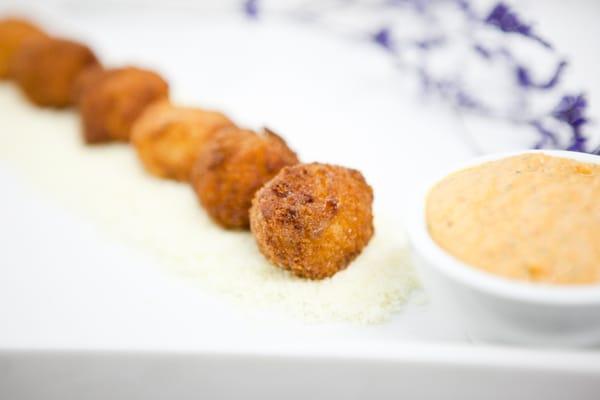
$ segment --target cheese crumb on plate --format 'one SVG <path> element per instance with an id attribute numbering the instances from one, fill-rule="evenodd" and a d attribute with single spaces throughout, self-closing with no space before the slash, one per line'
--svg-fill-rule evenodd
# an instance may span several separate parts
<path id="1" fill-rule="evenodd" d="M 36 187 L 41 193 L 92 220 L 120 241 L 134 244 L 158 257 L 167 270 L 178 273 L 202 288 L 223 295 L 248 307 L 278 310 L 288 315 L 316 322 L 346 321 L 360 323 L 374 323 L 386 320 L 406 302 L 419 284 L 410 262 L 406 241 L 401 231 L 381 220 L 375 220 L 376 234 L 363 253 L 345 270 L 328 279 L 320 281 L 303 280 L 273 266 L 260 254 L 250 233 L 226 231 L 213 224 L 197 202 L 192 189 L 186 184 L 154 178 L 145 172 L 130 145 L 116 144 L 89 147 L 84 145 L 80 135 L 79 119 L 74 111 L 58 111 L 35 108 L 27 103 L 11 84 L 0 84 L 0 113 L 3 121 L 0 133 L 0 161 Z"/>

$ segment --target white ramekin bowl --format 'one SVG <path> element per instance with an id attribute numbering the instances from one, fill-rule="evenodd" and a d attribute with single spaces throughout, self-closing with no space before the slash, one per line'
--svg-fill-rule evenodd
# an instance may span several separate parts
<path id="1" fill-rule="evenodd" d="M 600 285 L 565 286 L 537 284 L 511 280 L 482 271 L 466 264 L 452 256 L 437 245 L 428 233 L 425 214 L 426 199 L 430 189 L 447 173 L 419 192 L 416 201 L 415 211 L 408 222 L 409 239 L 412 247 L 414 260 L 425 287 L 436 306 L 442 308 L 464 326 L 471 339 L 543 346 L 572 347 L 600 345 Z M 512 153 L 505 153 L 478 158 L 455 170 L 471 167 L 487 162 L 525 153 L 542 152 L 549 155 L 591 163 L 600 164 L 600 156 L 564 151 L 524 151 Z"/>

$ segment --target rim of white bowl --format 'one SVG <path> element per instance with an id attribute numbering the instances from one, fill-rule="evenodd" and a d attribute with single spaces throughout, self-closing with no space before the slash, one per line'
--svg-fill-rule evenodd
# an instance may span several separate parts
<path id="1" fill-rule="evenodd" d="M 409 236 L 415 251 L 424 258 L 436 269 L 448 277 L 476 290 L 487 292 L 501 297 L 530 302 L 565 305 L 600 304 L 600 283 L 595 284 L 571 286 L 565 285 L 554 285 L 514 280 L 483 271 L 460 260 L 450 254 L 440 247 L 430 236 L 427 228 L 425 212 L 426 199 L 432 187 L 451 173 L 492 161 L 524 154 L 539 153 L 589 163 L 600 164 L 600 156 L 583 153 L 558 150 L 528 150 L 498 153 L 475 158 L 459 166 L 429 182 L 418 194 L 417 198 L 416 212 L 412 214 L 409 226 Z"/>

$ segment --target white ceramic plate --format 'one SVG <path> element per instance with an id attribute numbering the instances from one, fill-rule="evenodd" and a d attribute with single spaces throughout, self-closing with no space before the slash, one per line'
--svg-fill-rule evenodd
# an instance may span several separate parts
<path id="1" fill-rule="evenodd" d="M 410 306 L 385 325 L 364 327 L 339 324 L 310 325 L 269 314 L 247 314 L 162 271 L 151 258 L 108 239 L 91 224 L 37 196 L 10 169 L 0 164 L 0 366 L 0 397 L 14 399 L 52 399 L 256 398 L 439 398 L 450 393 L 461 399 L 595 398 L 600 388 L 600 357 L 599 353 L 500 347 L 469 343 L 460 325 L 446 317 L 444 310 L 425 306 Z M 129 25 L 135 15 L 123 12 L 119 19 L 78 15 L 72 18 L 46 12 L 37 16 L 58 29 L 68 26 L 69 32 L 80 32 L 109 62 L 140 62 L 162 69 L 174 85 L 178 98 L 225 110 L 241 122 L 255 127 L 266 123 L 285 135 L 307 160 L 325 160 L 363 169 L 377 191 L 377 207 L 403 212 L 408 194 L 417 183 L 470 156 L 469 149 L 460 142 L 460 126 L 450 113 L 416 104 L 409 87 L 378 51 L 346 44 L 278 22 L 254 26 L 231 14 L 210 14 L 187 20 L 156 19 Z"/>

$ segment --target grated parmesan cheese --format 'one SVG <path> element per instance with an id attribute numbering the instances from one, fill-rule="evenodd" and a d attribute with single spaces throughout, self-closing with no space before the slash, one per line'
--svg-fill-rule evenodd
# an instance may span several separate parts
<path id="1" fill-rule="evenodd" d="M 302 280 L 269 264 L 258 251 L 252 235 L 246 232 L 228 232 L 214 225 L 199 206 L 191 188 L 184 184 L 155 178 L 145 173 L 130 146 L 120 144 L 86 147 L 80 139 L 79 120 L 73 111 L 56 111 L 36 108 L 26 103 L 11 84 L 0 84 L 0 112 L 2 123 L 0 131 L 0 158 L 40 189 L 69 208 L 80 212 L 121 240 L 134 244 L 160 258 L 163 266 L 184 276 L 202 288 L 214 291 L 249 307 L 276 309 L 292 316 L 315 322 L 349 321 L 361 323 L 381 322 L 400 308 L 419 285 L 409 261 L 405 240 L 397 230 L 376 221 L 376 235 L 361 256 L 345 270 L 324 281 Z"/>

